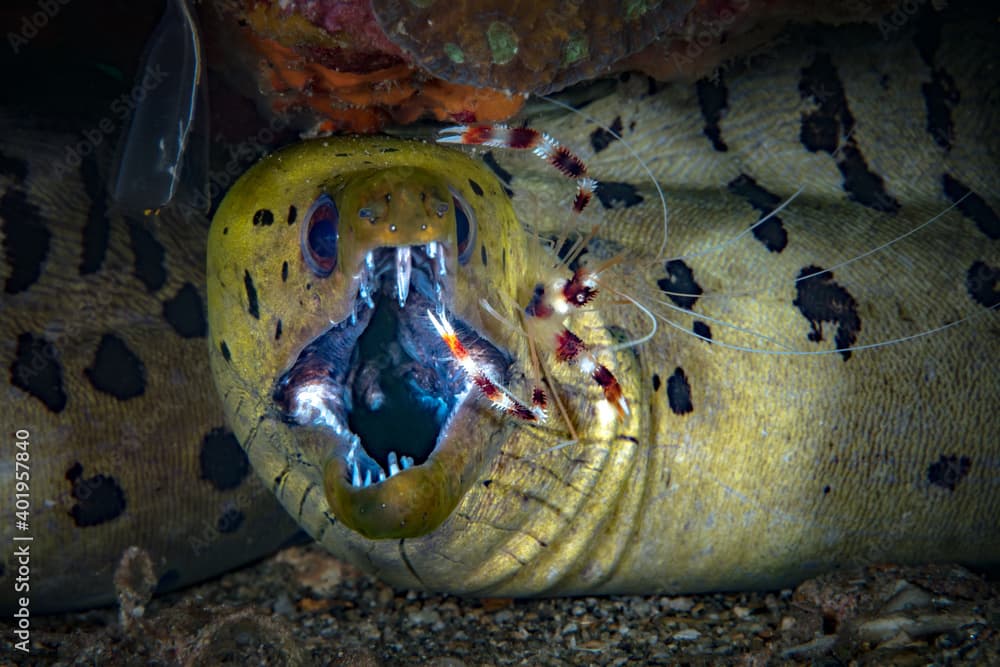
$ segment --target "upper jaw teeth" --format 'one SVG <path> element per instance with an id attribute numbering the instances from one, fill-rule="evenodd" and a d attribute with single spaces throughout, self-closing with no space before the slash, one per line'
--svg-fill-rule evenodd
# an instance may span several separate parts
<path id="1" fill-rule="evenodd" d="M 410 247 L 406 246 L 397 248 L 396 253 L 396 263 L 395 261 L 397 293 L 400 308 L 404 308 L 409 291 L 412 266 L 412 259 Z"/>
<path id="2" fill-rule="evenodd" d="M 361 467 L 357 457 L 349 457 L 348 463 L 350 470 L 352 487 L 365 488 L 386 480 L 414 466 L 414 459 L 409 456 L 399 456 L 394 452 L 388 452 L 388 475 L 379 465 L 374 477 L 371 468 L 366 468 L 363 476 L 361 472 Z"/>
<path id="3" fill-rule="evenodd" d="M 413 263 L 413 246 L 400 246 L 395 249 L 395 259 L 394 259 L 396 294 L 400 308 L 404 308 L 410 292 Z M 377 288 L 378 268 L 373 250 L 365 255 L 364 264 L 355 277 L 359 284 L 358 295 L 360 304 L 369 308 L 374 308 L 373 296 Z M 438 242 L 431 242 L 421 247 L 427 259 L 431 260 L 431 274 L 436 270 L 437 276 L 432 278 L 436 297 L 440 300 L 442 289 L 441 280 L 447 273 L 446 256 Z M 357 312 L 352 312 L 352 322 L 356 322 Z"/>

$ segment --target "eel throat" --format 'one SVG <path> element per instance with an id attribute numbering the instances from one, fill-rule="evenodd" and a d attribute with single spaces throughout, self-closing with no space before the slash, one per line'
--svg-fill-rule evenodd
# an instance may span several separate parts
<path id="1" fill-rule="evenodd" d="M 306 346 L 290 369 L 278 379 L 273 397 L 286 423 L 318 430 L 333 443 L 325 471 L 325 485 L 331 510 L 347 525 L 368 538 L 414 537 L 432 531 L 449 515 L 461 496 L 460 488 L 441 479 L 452 475 L 445 461 L 455 442 L 450 436 L 452 419 L 477 396 L 470 381 L 436 332 L 427 312 L 447 317 L 475 360 L 505 382 L 511 359 L 454 314 L 449 307 L 452 288 L 447 259 L 452 250 L 446 242 L 432 242 L 423 245 L 380 247 L 367 253 L 357 275 L 358 288 L 351 313 Z"/>

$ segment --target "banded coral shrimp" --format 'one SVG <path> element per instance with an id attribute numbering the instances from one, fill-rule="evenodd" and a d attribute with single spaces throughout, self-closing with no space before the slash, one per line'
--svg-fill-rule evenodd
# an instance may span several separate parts
<path id="1" fill-rule="evenodd" d="M 595 357 L 629 347 L 664 349 L 664 370 L 649 369 L 654 394 L 663 386 L 674 415 L 691 411 L 693 384 L 683 359 L 691 345 L 713 350 L 710 356 L 776 357 L 808 367 L 810 391 L 847 392 L 851 383 L 840 380 L 860 353 L 871 358 L 895 347 L 919 346 L 920 378 L 934 385 L 957 350 L 943 341 L 954 329 L 975 328 L 987 346 L 996 332 L 998 263 L 995 246 L 998 184 L 989 142 L 976 139 L 996 137 L 995 122 L 983 110 L 975 66 L 954 70 L 964 104 L 955 104 L 946 129 L 937 123 L 919 91 L 925 83 L 918 51 L 904 42 L 874 68 L 851 58 L 849 49 L 813 49 L 729 80 L 657 88 L 638 78 L 620 85 L 619 92 L 557 119 L 528 125 L 555 137 L 577 154 L 597 182 L 593 205 L 578 215 L 572 212 L 580 195 L 544 161 L 495 148 L 488 155 L 513 192 L 513 204 L 531 232 L 552 249 L 553 269 L 568 277 L 571 267 L 588 266 L 600 294 L 585 308 L 602 311 L 605 330 L 630 312 L 640 314 L 618 340 L 595 348 Z M 759 362 L 746 360 L 745 373 L 764 372 Z M 577 439 L 568 416 L 570 441 Z"/>

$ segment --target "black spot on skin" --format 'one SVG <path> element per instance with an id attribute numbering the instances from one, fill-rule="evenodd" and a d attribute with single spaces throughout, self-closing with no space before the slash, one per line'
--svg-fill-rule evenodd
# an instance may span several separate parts
<path id="1" fill-rule="evenodd" d="M 661 379 L 659 374 L 654 373 L 652 377 L 652 383 L 653 391 L 656 392 L 660 389 L 661 385 Z"/>
<path id="2" fill-rule="evenodd" d="M 968 292 L 974 301 L 987 308 L 996 308 L 1000 303 L 1000 269 L 994 268 L 981 261 L 976 261 L 970 266 L 966 276 L 966 284 Z"/>
<path id="3" fill-rule="evenodd" d="M 761 186 L 751 177 L 745 174 L 742 174 L 727 184 L 727 189 L 732 193 L 744 199 L 754 208 L 762 213 L 771 213 L 781 202 L 781 198 Z"/>
<path id="4" fill-rule="evenodd" d="M 38 399 L 51 411 L 57 413 L 62 411 L 66 406 L 67 398 L 63 385 L 62 369 L 58 359 L 59 354 L 55 346 L 41 337 L 37 337 L 30 333 L 23 333 L 18 336 L 16 356 L 10 368 L 12 384 Z"/>
<path id="5" fill-rule="evenodd" d="M 295 205 L 290 205 L 288 210 L 287 219 L 287 225 L 292 225 L 296 223 L 297 217 L 297 209 Z"/>
<path id="6" fill-rule="evenodd" d="M 513 175 L 497 163 L 495 158 L 491 152 L 486 152 L 483 156 L 483 161 L 496 175 L 506 186 L 512 185 Z"/>
<path id="7" fill-rule="evenodd" d="M 623 129 L 620 116 L 614 119 L 608 129 L 601 127 L 594 130 L 590 135 L 590 141 L 595 153 L 601 152 L 620 137 Z"/>
<path id="8" fill-rule="evenodd" d="M 971 468 L 971 461 L 967 456 L 941 455 L 938 461 L 930 465 L 927 470 L 927 480 L 931 484 L 954 492 L 958 484 L 967 474 Z"/>
<path id="9" fill-rule="evenodd" d="M 949 174 L 945 173 L 942 178 L 944 192 L 950 201 L 957 203 L 957 207 L 962 214 L 974 222 L 980 231 L 992 240 L 1000 240 L 1000 218 L 980 195 L 972 191 L 963 183 Z"/>
<path id="10" fill-rule="evenodd" d="M 719 124 L 722 114 L 728 107 L 728 91 L 720 75 L 716 81 L 705 78 L 696 81 L 696 90 L 701 113 L 705 121 L 703 132 L 711 141 L 715 150 L 719 152 L 726 152 L 728 147 L 721 137 L 721 129 Z"/>
<path id="11" fill-rule="evenodd" d="M 279 319 L 276 324 L 275 335 L 274 337 L 276 341 L 281 339 L 282 331 L 282 321 L 283 320 Z"/>
<path id="12" fill-rule="evenodd" d="M 830 493 L 831 489 L 832 488 L 828 485 L 825 485 L 823 489 L 823 493 L 824 495 L 828 495 Z"/>
<path id="13" fill-rule="evenodd" d="M 694 321 L 692 329 L 694 333 L 710 342 L 712 339 L 712 333 L 709 325 L 702 321 Z"/>
<path id="14" fill-rule="evenodd" d="M 493 480 L 491 479 L 487 479 L 482 482 L 484 487 L 489 488 L 489 487 L 492 483 Z"/>
<path id="15" fill-rule="evenodd" d="M 220 492 L 237 488 L 247 476 L 250 470 L 250 465 L 246 455 L 240 446 L 234 434 L 222 427 L 211 430 L 205 437 L 201 445 L 199 457 L 201 473 L 200 478 L 209 482 Z"/>
<path id="16" fill-rule="evenodd" d="M 105 334 L 99 343 L 92 366 L 84 371 L 93 387 L 120 400 L 127 400 L 142 395 L 145 390 L 146 373 L 145 368 L 139 357 L 129 349 L 122 339 L 113 334 Z"/>
<path id="17" fill-rule="evenodd" d="M 163 286 L 167 277 L 166 270 L 164 264 L 165 251 L 163 247 L 143 222 L 132 219 L 128 219 L 129 236 L 134 256 L 134 275 L 144 284 L 148 291 L 155 292 Z"/>
<path id="18" fill-rule="evenodd" d="M 273 224 L 274 220 L 274 214 L 268 209 L 259 209 L 254 213 L 252 221 L 254 226 L 269 226 Z"/>
<path id="19" fill-rule="evenodd" d="M 282 265 L 281 275 L 282 277 L 282 282 L 287 282 L 288 274 L 288 262 L 284 261 Z"/>
<path id="20" fill-rule="evenodd" d="M 927 130 L 937 144 L 946 150 L 950 150 L 954 136 L 954 128 L 951 110 L 959 101 L 960 95 L 954 80 L 944 69 L 933 69 L 931 81 L 923 84 L 922 89 L 926 107 L 927 117 Z"/>
<path id="21" fill-rule="evenodd" d="M 272 487 L 272 493 L 279 494 L 279 489 L 281 489 L 288 476 L 290 473 L 289 467 L 285 467 L 274 479 Z"/>
<path id="22" fill-rule="evenodd" d="M 484 267 L 488 265 L 488 260 L 487 251 L 485 245 L 481 245 L 481 261 Z"/>
<path id="23" fill-rule="evenodd" d="M 5 282 L 5 293 L 16 294 L 30 288 L 39 278 L 50 247 L 51 234 L 44 224 L 38 208 L 27 201 L 25 193 L 19 190 L 9 189 L 0 200 L 0 217 L 4 236 L 3 243 L 7 263 L 11 270 Z"/>
<path id="24" fill-rule="evenodd" d="M 82 233 L 82 256 L 79 270 L 81 274 L 90 274 L 99 271 L 107 254 L 110 235 L 110 219 L 108 215 L 106 193 L 103 180 L 100 175 L 96 159 L 91 155 L 81 161 L 81 178 L 90 203 L 88 210 L 87 220 Z"/>
<path id="25" fill-rule="evenodd" d="M 671 409 L 675 414 L 680 415 L 687 414 L 693 411 L 693 406 L 690 393 L 690 385 L 685 373 L 682 368 L 677 367 L 674 372 L 667 381 L 667 393 L 668 403 Z"/>
<path id="26" fill-rule="evenodd" d="M 658 287 L 665 292 L 670 299 L 678 306 L 685 309 L 692 309 L 703 290 L 694 278 L 692 269 L 682 260 L 672 260 L 665 263 L 666 277 L 657 281 Z"/>
<path id="27" fill-rule="evenodd" d="M 223 357 L 227 362 L 231 362 L 231 354 L 229 349 L 224 340 L 220 344 L 220 350 Z"/>
<path id="28" fill-rule="evenodd" d="M 163 304 L 163 313 L 164 317 L 179 336 L 186 338 L 205 337 L 207 329 L 205 310 L 201 297 L 193 284 L 185 283 L 178 291 L 174 297 Z"/>
<path id="29" fill-rule="evenodd" d="M 628 183 L 608 181 L 603 181 L 599 183 L 595 193 L 604 209 L 627 208 L 643 203 L 644 199 L 638 192 L 636 186 Z"/>
<path id="30" fill-rule="evenodd" d="M 843 178 L 842 186 L 852 200 L 880 212 L 895 213 L 901 208 L 897 200 L 885 193 L 883 177 L 870 171 L 853 135 L 855 121 L 848 106 L 842 82 L 829 54 L 819 52 L 811 64 L 802 69 L 799 90 L 802 99 L 811 98 L 818 109 L 802 115 L 800 134 L 800 141 L 811 152 L 824 151 L 834 156 Z M 841 147 L 840 137 L 848 137 Z"/>
<path id="31" fill-rule="evenodd" d="M 5 577 L 6 573 L 6 569 L 4 563 L 0 561 L 0 578 L 1 578 Z M 2 155 L 0 155 L 0 159 L 2 159 Z"/>
<path id="32" fill-rule="evenodd" d="M 176 586 L 180 579 L 180 574 L 178 570 L 174 569 L 169 569 L 160 577 L 156 585 L 155 592 L 156 594 L 160 594 L 170 590 Z"/>
<path id="33" fill-rule="evenodd" d="M 217 521 L 217 530 L 221 533 L 228 534 L 237 531 L 243 523 L 245 519 L 244 513 L 235 507 L 231 507 L 222 514 Z"/>
<path id="34" fill-rule="evenodd" d="M 885 213 L 894 214 L 900 209 L 900 203 L 885 192 L 883 178 L 869 170 L 861 151 L 851 142 L 843 147 L 838 165 L 843 177 L 843 187 L 848 192 L 849 198 L 871 209 Z"/>
<path id="35" fill-rule="evenodd" d="M 83 467 L 78 461 L 67 472 L 65 478 L 72 484 L 71 495 L 77 501 L 70 510 L 69 514 L 77 527 L 90 527 L 99 525 L 115 519 L 123 513 L 126 507 L 125 495 L 121 487 L 113 477 L 101 474 L 83 479 Z"/>
<path id="36" fill-rule="evenodd" d="M 28 162 L 19 158 L 8 156 L 0 150 L 0 174 L 1 174 L 18 183 L 23 184 L 28 174 Z"/>
<path id="37" fill-rule="evenodd" d="M 761 213 L 757 221 L 762 220 L 772 213 L 781 202 L 781 198 L 762 187 L 750 176 L 742 174 L 727 185 L 729 191 L 745 200 L 755 209 Z M 787 246 L 788 236 L 781 219 L 778 215 L 773 215 L 765 221 L 754 226 L 753 231 L 755 238 L 759 241 L 771 252 L 780 252 Z"/>
<path id="38" fill-rule="evenodd" d="M 857 311 L 857 303 L 847 290 L 836 283 L 831 272 L 825 272 L 821 267 L 809 266 L 800 271 L 796 284 L 797 296 L 793 303 L 810 323 L 811 327 L 808 339 L 814 342 L 823 341 L 822 322 L 826 321 L 836 323 L 835 345 L 846 362 L 852 354 L 849 348 L 853 345 L 861 328 L 861 321 Z"/>
<path id="39" fill-rule="evenodd" d="M 581 238 L 576 235 L 570 235 L 561 239 L 563 243 L 556 250 L 557 257 L 565 263 L 568 259 L 571 251 L 575 250 L 576 254 L 566 267 L 575 272 L 580 266 L 581 261 L 584 256 L 589 253 L 589 248 L 586 244 L 582 246 L 576 246 Z M 555 237 L 547 237 L 553 246 L 560 240 Z"/>
<path id="40" fill-rule="evenodd" d="M 227 235 L 228 233 L 228 227 L 224 227 L 223 230 L 223 235 Z"/>
<path id="41" fill-rule="evenodd" d="M 472 179 L 468 179 L 470 187 L 477 196 L 483 196 L 484 192 L 483 188 L 475 181 Z"/>
<path id="42" fill-rule="evenodd" d="M 244 281 L 248 302 L 247 312 L 254 318 L 259 320 L 259 310 L 257 293 L 251 276 L 248 270 L 245 270 Z"/>

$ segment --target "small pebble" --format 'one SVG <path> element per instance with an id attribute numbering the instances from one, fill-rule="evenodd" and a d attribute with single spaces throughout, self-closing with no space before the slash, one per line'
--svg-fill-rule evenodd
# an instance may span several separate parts
<path id="1" fill-rule="evenodd" d="M 695 603 L 693 599 L 688 597 L 678 597 L 674 598 L 669 598 L 664 601 L 667 609 L 678 612 L 688 612 L 694 607 Z"/>

